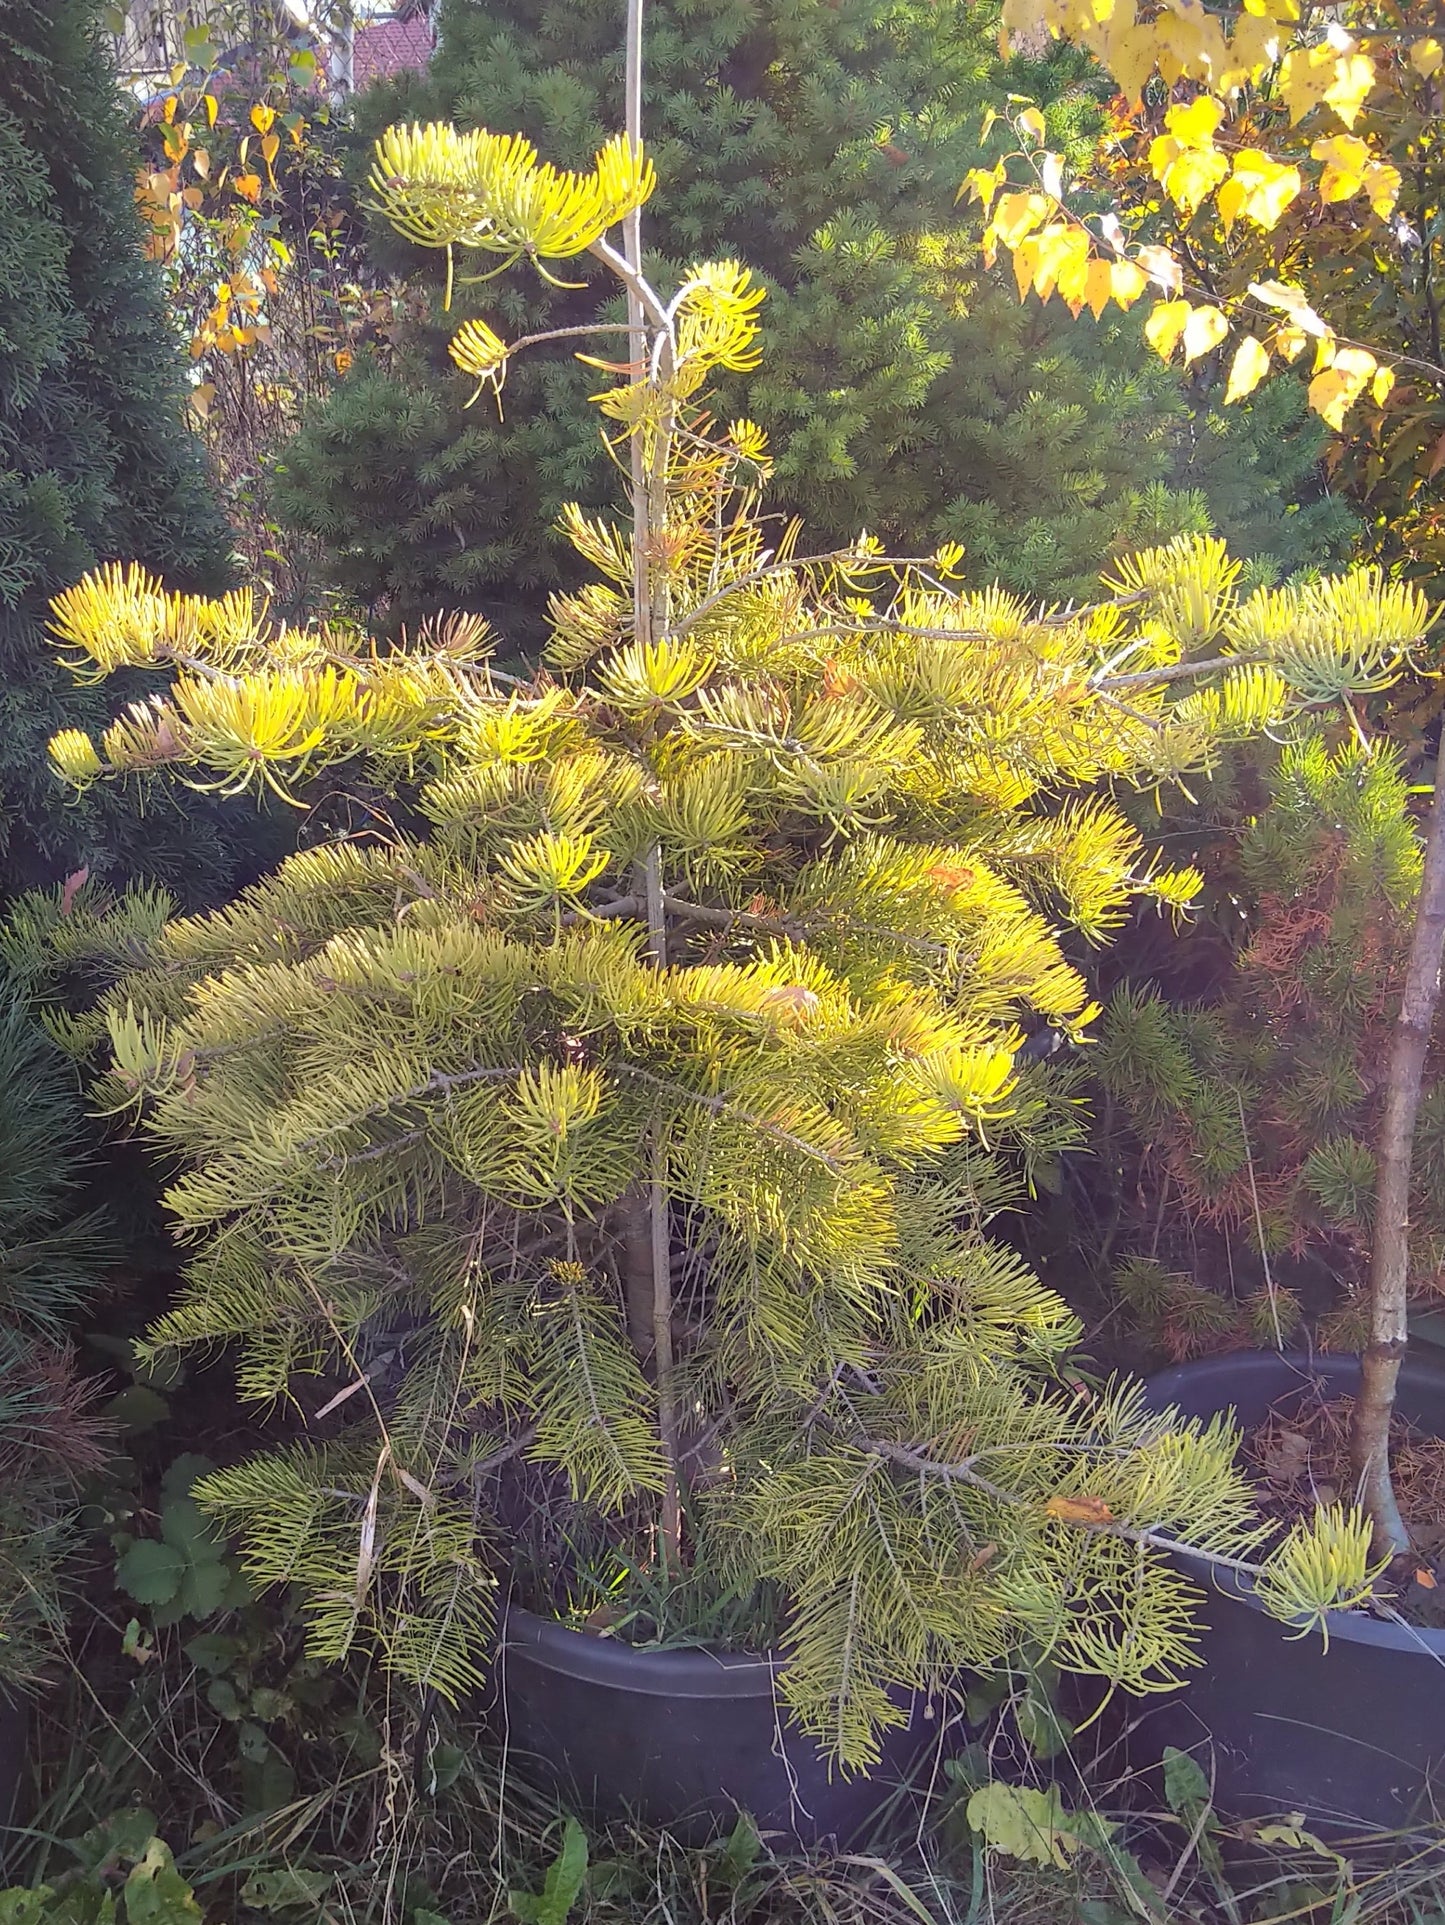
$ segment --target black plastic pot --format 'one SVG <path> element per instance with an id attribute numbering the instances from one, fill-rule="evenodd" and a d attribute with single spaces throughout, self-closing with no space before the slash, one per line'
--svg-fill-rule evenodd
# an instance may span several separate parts
<path id="1" fill-rule="evenodd" d="M 1391 1829 L 1445 1810 L 1445 1631 L 1407 1628 L 1363 1612 L 1331 1614 L 1327 1646 L 1317 1631 L 1302 1636 L 1263 1613 L 1247 1580 L 1187 1558 L 1182 1560 L 1207 1593 L 1202 1665 L 1178 1694 L 1142 1704 L 1131 1740 L 1131 1759 L 1142 1766 L 1157 1762 L 1167 1744 L 1192 1752 L 1214 1779 L 1216 1804 L 1234 1817 L 1300 1810 L 1319 1828 Z M 1354 1395 L 1361 1375 L 1358 1359 L 1243 1352 L 1165 1370 L 1147 1383 L 1151 1405 L 1205 1418 L 1232 1407 L 1246 1429 L 1318 1384 L 1334 1394 Z M 1410 1359 L 1401 1368 L 1397 1409 L 1406 1420 L 1431 1435 L 1445 1435 L 1445 1369 Z"/>
<path id="2" fill-rule="evenodd" d="M 589 1815 L 603 1819 L 633 1817 L 693 1839 L 732 1825 L 741 1810 L 750 1814 L 762 1832 L 784 1833 L 809 1843 L 830 1836 L 846 1843 L 857 1836 L 901 1787 L 929 1774 L 924 1754 L 939 1743 L 945 1719 L 917 1702 L 908 1726 L 887 1735 L 882 1763 L 867 1777 L 844 1778 L 789 1721 L 776 1684 L 782 1661 L 773 1655 L 720 1655 L 697 1649 L 645 1650 L 608 1638 L 583 1634 L 515 1607 L 507 1612 L 497 1664 L 498 1700 L 512 1765 Z"/>

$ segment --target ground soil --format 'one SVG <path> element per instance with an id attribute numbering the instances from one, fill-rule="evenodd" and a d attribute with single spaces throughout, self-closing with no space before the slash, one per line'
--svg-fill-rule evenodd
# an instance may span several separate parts
<path id="1" fill-rule="evenodd" d="M 1244 1456 L 1267 1513 L 1287 1525 L 1310 1515 L 1317 1506 L 1349 1501 L 1355 1488 L 1348 1443 L 1354 1400 L 1311 1392 L 1302 1403 L 1292 1399 L 1288 1412 L 1275 1411 L 1245 1439 Z M 1445 1439 L 1431 1437 L 1397 1418 L 1392 1426 L 1392 1464 L 1397 1498 L 1417 1551 L 1414 1568 L 1390 1576 L 1395 1608 L 1412 1624 L 1445 1628 Z"/>

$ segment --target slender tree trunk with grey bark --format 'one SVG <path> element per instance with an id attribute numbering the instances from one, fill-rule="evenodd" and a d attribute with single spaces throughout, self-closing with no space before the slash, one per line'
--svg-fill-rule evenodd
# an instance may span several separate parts
<path id="1" fill-rule="evenodd" d="M 1414 1139 L 1426 1062 L 1440 993 L 1442 958 L 1445 953 L 1445 730 L 1443 726 L 1426 837 L 1424 868 L 1402 996 L 1389 1059 L 1377 1149 L 1377 1177 L 1369 1285 L 1371 1325 L 1352 1431 L 1352 1456 L 1362 1504 L 1373 1522 L 1376 1553 L 1391 1557 L 1410 1551 L 1410 1539 L 1398 1506 L 1390 1469 L 1389 1436 L 1400 1366 L 1406 1350 L 1409 1267 L 1409 1215 Z"/>

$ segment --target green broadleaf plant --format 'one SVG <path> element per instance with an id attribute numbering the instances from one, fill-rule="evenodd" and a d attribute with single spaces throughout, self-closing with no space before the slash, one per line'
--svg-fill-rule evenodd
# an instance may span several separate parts
<path id="1" fill-rule="evenodd" d="M 482 623 L 444 616 L 388 651 L 347 630 L 279 627 L 253 599 L 179 596 L 139 569 L 104 569 L 55 602 L 55 635 L 82 675 L 142 666 L 168 674 L 169 690 L 123 712 L 101 738 L 58 736 L 55 763 L 75 783 L 168 770 L 195 788 L 298 795 L 323 770 L 358 769 L 395 807 L 374 838 L 306 849 L 224 911 L 162 927 L 109 997 L 109 1105 L 134 1110 L 179 1171 L 168 1200 L 193 1254 L 181 1300 L 151 1333 L 155 1350 L 235 1342 L 242 1394 L 269 1404 L 326 1370 L 342 1382 L 329 1432 L 205 1478 L 196 1497 L 240 1536 L 253 1581 L 301 1585 L 316 1653 L 338 1658 L 366 1637 L 401 1674 L 455 1696 L 478 1679 L 508 1558 L 506 1480 L 538 1466 L 544 1500 L 597 1526 L 665 1579 L 714 1572 L 720 1594 L 769 1583 L 786 1599 L 784 1693 L 801 1722 L 850 1767 L 874 1761 L 903 1687 L 926 1691 L 1030 1644 L 1054 1665 L 1157 1689 L 1195 1660 L 1191 1586 L 1168 1561 L 1176 1543 L 1255 1571 L 1264 1537 L 1227 1428 L 1150 1412 L 1128 1384 L 1086 1394 L 1062 1372 L 1076 1322 L 995 1232 L 994 1220 L 1078 1125 L 1018 1050 L 1032 1029 L 1086 1033 L 1095 1006 L 1060 932 L 1105 941 L 1139 900 L 1182 912 L 1199 878 L 1158 864 L 1112 793 L 1184 782 L 1236 741 L 1293 720 L 1353 672 L 1400 673 L 1429 616 L 1423 601 L 1362 570 L 1338 594 L 1312 593 L 1309 661 L 1302 663 L 1278 598 L 1244 597 L 1222 543 L 1192 538 L 1142 556 L 1089 607 L 1046 611 L 956 584 L 957 552 L 891 559 L 870 538 L 819 554 L 761 512 L 768 448 L 759 428 L 704 412 L 707 376 L 758 354 L 757 289 L 736 261 L 694 265 L 667 298 L 643 275 L 635 214 L 652 182 L 638 145 L 612 142 L 589 175 L 559 174 L 521 143 L 437 127 L 397 130 L 381 144 L 374 192 L 414 237 L 543 266 L 586 247 L 630 298 L 626 359 L 607 347 L 597 401 L 632 494 L 631 528 L 570 513 L 566 530 L 600 579 L 555 603 L 547 663 L 524 680 L 497 672 Z M 1339 1528 L 1272 1570 L 1272 1607 L 1308 1622 L 1368 1582 L 1364 1539 Z M 497 389 L 523 343 L 469 329 L 455 351 L 482 389 Z"/>
<path id="2" fill-rule="evenodd" d="M 545 1876 L 541 1893 L 510 1892 L 508 1898 L 509 1909 L 521 1925 L 566 1925 L 586 1880 L 589 1852 L 587 1835 L 574 1818 L 565 1819 L 563 1841 Z"/>

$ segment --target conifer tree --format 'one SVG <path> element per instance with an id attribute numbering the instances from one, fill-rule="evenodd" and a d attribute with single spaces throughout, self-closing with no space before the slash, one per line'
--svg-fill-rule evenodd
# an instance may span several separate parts
<path id="1" fill-rule="evenodd" d="M 1399 761 L 1384 745 L 1310 738 L 1286 746 L 1259 809 L 1239 825 L 1237 849 L 1215 887 L 1238 947 L 1199 1001 L 1169 1001 L 1141 984 L 1120 991 L 1107 1008 L 1091 1065 L 1131 1128 L 1134 1145 L 1124 1183 L 1127 1253 L 1117 1280 L 1149 1336 L 1177 1358 L 1289 1337 L 1308 1307 L 1319 1315 L 1314 1340 L 1331 1349 L 1363 1349 L 1382 1063 L 1387 1058 L 1421 875 L 1422 851 Z M 1412 1289 L 1438 1289 L 1445 1243 L 1438 1175 L 1445 1153 L 1445 1104 L 1435 1088 L 1422 1111 L 1410 1220 Z"/>
<path id="2" fill-rule="evenodd" d="M 1034 594 L 1087 596 L 1110 545 L 1212 526 L 1258 560 L 1321 564 L 1346 552 L 1353 524 L 1335 502 L 1287 520 L 1289 504 L 1321 493 L 1314 472 L 1322 430 L 1310 427 L 1290 450 L 1270 422 L 1230 416 L 1199 463 L 1181 385 L 1139 342 L 1133 325 L 1070 324 L 978 272 L 954 198 L 994 95 L 1025 83 L 1081 141 L 1093 121 L 1077 58 L 1000 66 L 989 21 L 978 9 L 912 0 L 840 0 L 837 5 L 714 0 L 701 7 L 660 0 L 651 18 L 647 112 L 666 203 L 649 236 L 662 283 L 697 253 L 738 252 L 770 286 L 769 356 L 762 370 L 730 380 L 725 404 L 768 423 L 776 454 L 772 504 L 803 515 L 819 540 L 848 540 L 863 525 L 893 541 L 961 539 L 969 578 Z M 280 512 L 328 552 L 335 579 L 365 605 L 388 602 L 403 616 L 441 600 L 489 610 L 530 599 L 576 567 L 553 523 L 563 500 L 605 505 L 611 483 L 584 426 L 591 375 L 555 363 L 516 369 L 503 421 L 481 405 L 463 413 L 466 390 L 446 356 L 447 316 L 392 343 L 388 367 L 364 358 L 284 455 Z M 441 47 L 425 80 L 407 79 L 357 103 L 363 133 L 401 117 L 520 129 L 564 162 L 581 164 L 614 121 L 622 95 L 614 6 L 459 2 L 441 9 Z M 586 318 L 598 294 L 595 280 L 584 293 L 541 287 L 459 289 L 459 313 L 502 311 L 515 333 Z M 393 242 L 388 262 L 416 266 Z"/>
<path id="3" fill-rule="evenodd" d="M 989 1226 L 1013 1192 L 1008 1165 L 1057 1144 L 1061 1120 L 1016 1060 L 1026 1025 L 1079 1033 L 1096 1012 L 1056 924 L 1104 939 L 1136 900 L 1183 906 L 1200 880 L 1152 857 L 1110 791 L 1177 782 L 1240 739 L 1396 671 L 1428 622 L 1422 598 L 1365 570 L 1296 596 L 1239 592 L 1240 571 L 1214 539 L 1182 539 L 1119 563 L 1099 604 L 1059 614 L 957 583 L 958 549 L 890 559 L 872 537 L 816 551 L 762 517 L 767 438 L 743 417 L 721 425 L 703 398 L 710 376 L 757 365 L 760 288 L 736 259 L 695 264 L 667 300 L 643 271 L 636 215 L 655 183 L 639 142 L 616 137 L 579 173 L 541 162 L 525 139 L 434 125 L 392 128 L 380 143 L 371 188 L 401 232 L 447 254 L 447 276 L 528 262 L 558 278 L 589 253 L 625 291 L 626 318 L 580 330 L 618 375 L 597 397 L 633 505 L 630 528 L 571 509 L 565 525 L 594 579 L 552 602 L 547 670 L 525 681 L 497 669 L 485 623 L 453 615 L 384 650 L 342 627 L 275 628 L 251 598 L 178 595 L 139 567 L 95 572 L 55 602 L 59 640 L 103 674 L 148 664 L 171 672 L 168 696 L 52 742 L 54 762 L 76 785 L 169 765 L 187 782 L 290 793 L 319 769 L 360 764 L 397 804 L 384 834 L 300 853 L 229 909 L 130 937 L 135 962 L 107 1002 L 110 1102 L 139 1112 L 181 1171 L 168 1198 L 196 1248 L 183 1298 L 152 1335 L 157 1347 L 240 1341 L 242 1393 L 270 1402 L 326 1366 L 344 1374 L 339 1431 L 212 1476 L 199 1498 L 240 1529 L 257 1580 L 300 1582 L 320 1653 L 373 1635 L 396 1671 L 453 1694 L 475 1681 L 506 1551 L 496 1473 L 519 1456 L 546 1469 L 662 1587 L 781 1591 L 792 1709 L 846 1764 L 865 1765 L 900 1712 L 890 1686 L 929 1688 L 1031 1641 L 1061 1664 L 1150 1689 L 1190 1662 L 1189 1587 L 1167 1557 L 1180 1538 L 1253 1574 L 1268 1608 L 1304 1627 L 1368 1588 L 1367 1524 L 1330 1510 L 1264 1556 L 1229 1429 L 1147 1412 L 1128 1384 L 1082 1400 L 1061 1378 L 1073 1320 Z M 450 351 L 478 388 L 499 392 L 529 343 L 468 318 Z"/>
<path id="4" fill-rule="evenodd" d="M 214 807 L 197 799 L 183 811 L 159 797 L 143 819 L 119 796 L 75 803 L 46 771 L 44 744 L 57 727 L 96 716 L 96 699 L 67 677 L 44 636 L 49 596 L 84 569 L 116 555 L 141 557 L 181 585 L 207 590 L 223 586 L 229 563 L 228 530 L 205 481 L 198 451 L 182 424 L 179 348 L 161 304 L 159 283 L 143 256 L 132 185 L 135 160 L 126 120 L 95 37 L 95 9 L 89 0 L 12 0 L 0 16 L 0 777 L 0 893 L 77 871 L 168 876 L 190 901 L 213 897 L 232 867 Z"/>

